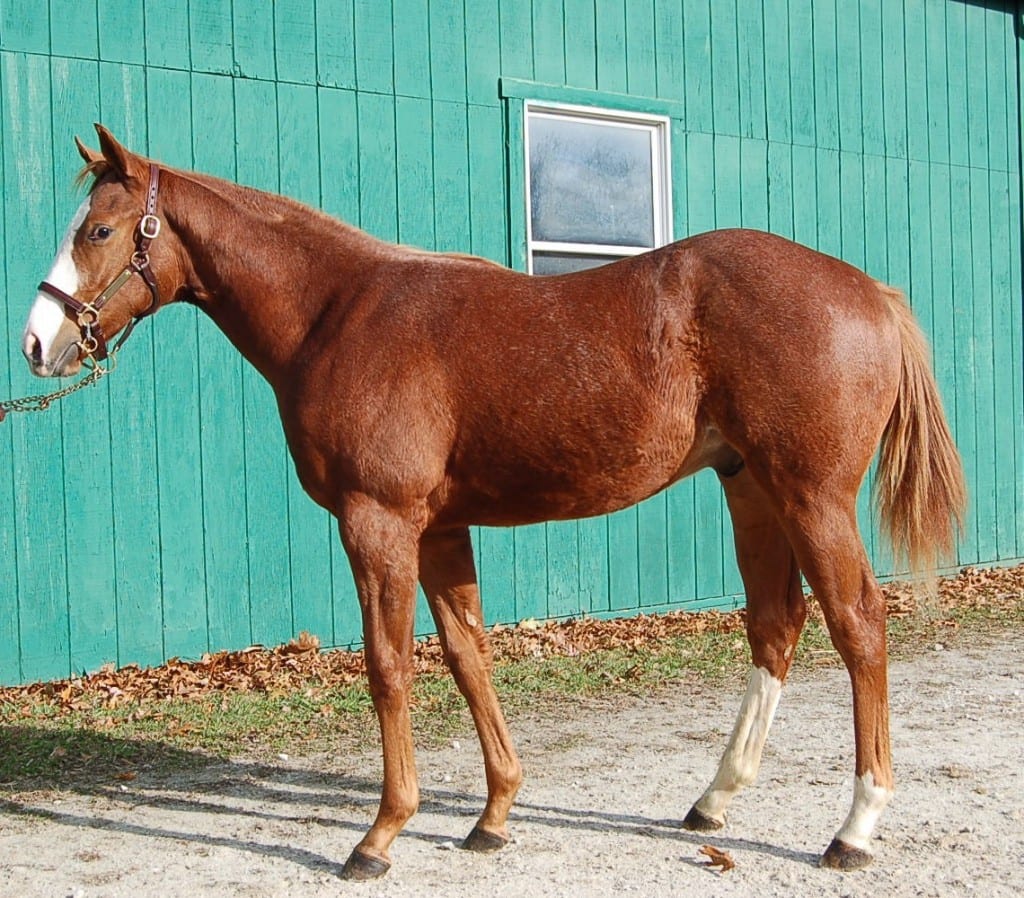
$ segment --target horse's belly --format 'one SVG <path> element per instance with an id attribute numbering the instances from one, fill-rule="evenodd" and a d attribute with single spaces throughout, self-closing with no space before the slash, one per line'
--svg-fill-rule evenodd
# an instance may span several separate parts
<path id="1" fill-rule="evenodd" d="M 676 481 L 711 463 L 720 444 L 720 437 L 693 439 L 692 425 L 631 447 L 616 446 L 604 452 L 574 451 L 570 445 L 544 459 L 525 451 L 521 456 L 499 454 L 466 469 L 454 472 L 443 518 L 457 518 L 460 523 L 502 526 L 602 515 L 632 506 Z"/>

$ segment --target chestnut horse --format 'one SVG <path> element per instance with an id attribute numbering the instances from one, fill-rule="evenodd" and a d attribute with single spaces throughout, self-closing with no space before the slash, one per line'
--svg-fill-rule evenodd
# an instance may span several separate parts
<path id="1" fill-rule="evenodd" d="M 693 831 L 721 828 L 732 797 L 753 780 L 806 613 L 801 572 L 821 604 L 832 640 L 848 669 L 852 687 L 856 754 L 852 808 L 821 859 L 826 866 L 852 870 L 869 863 L 871 833 L 893 790 L 888 724 L 885 606 L 858 532 L 854 500 L 879 445 L 878 499 L 894 548 L 918 570 L 928 570 L 953 544 L 965 500 L 961 467 L 927 361 L 926 344 L 901 294 L 843 262 L 770 234 L 739 229 L 702 234 L 601 268 L 562 276 L 530 277 L 479 259 L 390 245 L 292 200 L 157 164 L 130 152 L 98 125 L 99 153 L 78 145 L 94 183 L 71 225 L 28 319 L 22 349 L 38 376 L 66 376 L 106 353 L 105 339 L 166 304 L 182 300 L 203 309 L 272 386 L 300 481 L 313 499 L 336 516 L 360 598 L 370 688 L 381 731 L 384 765 L 382 797 L 376 819 L 343 868 L 344 877 L 364 880 L 387 872 L 390 845 L 417 808 L 418 791 L 409 708 L 417 580 L 426 593 L 451 671 L 469 705 L 482 747 L 487 783 L 486 807 L 463 845 L 488 852 L 508 842 L 507 819 L 523 775 L 491 680 L 491 663 L 468 526 L 517 524 L 604 514 L 630 505 L 705 467 L 715 469 L 725 491 L 745 590 L 753 668 L 738 719 L 714 779 L 682 822 Z"/>

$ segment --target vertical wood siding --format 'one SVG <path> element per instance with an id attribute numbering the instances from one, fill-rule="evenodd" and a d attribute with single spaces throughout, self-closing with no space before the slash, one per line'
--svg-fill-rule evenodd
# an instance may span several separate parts
<path id="1" fill-rule="evenodd" d="M 917 0 L 468 0 L 171 0 L 123 4 L 0 0 L 0 244 L 3 260 L 1 391 L 10 396 L 39 392 L 17 348 L 28 303 L 80 198 L 71 186 L 79 162 L 70 139 L 102 120 L 130 146 L 165 160 L 296 197 L 386 238 L 438 249 L 468 250 L 511 265 L 522 259 L 521 132 L 497 88 L 500 77 L 671 101 L 682 111 L 672 120 L 674 235 L 736 225 L 766 228 L 833 253 L 906 290 L 934 346 L 936 372 L 967 468 L 973 502 L 957 560 L 963 564 L 1024 558 L 1024 401 L 1022 391 L 1020 116 L 1015 3 Z M 40 415 L 10 417 L 0 431 L 0 683 L 56 677 L 109 662 L 148 664 L 218 648 L 283 641 L 306 629 L 333 646 L 359 641 L 358 615 L 352 580 L 330 516 L 308 501 L 295 479 L 269 389 L 209 322 L 184 306 L 162 312 L 126 346 L 117 375 Z M 741 599 L 730 527 L 716 479 L 706 472 L 630 510 L 601 519 L 474 533 L 488 621 L 736 605 Z M 869 546 L 882 574 L 892 572 L 884 547 L 870 529 Z M 867 490 L 860 511 L 871 528 Z M 432 629 L 422 608 L 417 627 Z"/>

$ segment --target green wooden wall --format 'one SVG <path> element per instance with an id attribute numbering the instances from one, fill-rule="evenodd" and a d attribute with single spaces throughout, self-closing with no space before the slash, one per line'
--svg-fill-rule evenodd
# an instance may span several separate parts
<path id="1" fill-rule="evenodd" d="M 129 145 L 174 165 L 193 167 L 304 200 L 386 238 L 431 248 L 470 251 L 513 265 L 522 260 L 523 205 L 515 96 L 502 97 L 499 79 L 564 87 L 613 104 L 617 94 L 671 103 L 675 236 L 733 224 L 767 228 L 844 258 L 907 290 L 934 346 L 938 378 L 968 471 L 973 502 L 958 561 L 1003 562 L 1024 558 L 1024 402 L 1022 388 L 1020 122 L 1016 3 L 909 0 L 257 0 L 148 0 L 144 3 L 0 0 L 0 142 L 3 358 L 0 393 L 12 395 L 40 392 L 17 349 L 28 305 L 80 197 L 71 186 L 79 161 L 71 140 L 102 120 Z M 116 376 L 42 414 L 13 416 L 0 427 L 0 683 L 57 677 L 108 663 L 148 663 L 256 642 L 277 643 L 308 629 L 329 646 L 358 642 L 358 615 L 351 578 L 330 517 L 305 498 L 293 474 L 269 390 L 215 329 L 191 309 L 174 307 L 146 324 L 126 347 Z M 489 621 L 733 605 L 741 600 L 728 522 L 715 478 L 701 475 L 629 511 L 586 522 L 477 532 L 477 555 Z M 870 544 L 881 574 L 892 567 L 872 534 Z"/>

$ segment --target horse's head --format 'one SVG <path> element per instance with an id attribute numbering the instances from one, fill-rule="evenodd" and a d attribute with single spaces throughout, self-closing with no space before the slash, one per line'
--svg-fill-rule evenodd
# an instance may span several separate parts
<path id="1" fill-rule="evenodd" d="M 157 239 L 161 227 L 156 186 L 149 161 L 124 149 L 102 125 L 96 125 L 101 149 L 98 153 L 75 141 L 86 164 L 83 175 L 94 179 L 89 193 L 71 221 L 46 280 L 41 284 L 24 332 L 22 349 L 33 372 L 39 376 L 65 376 L 77 373 L 85 358 L 101 359 L 107 356 L 106 341 L 144 315 L 156 310 L 162 296 L 169 297 L 174 263 L 169 239 Z"/>

